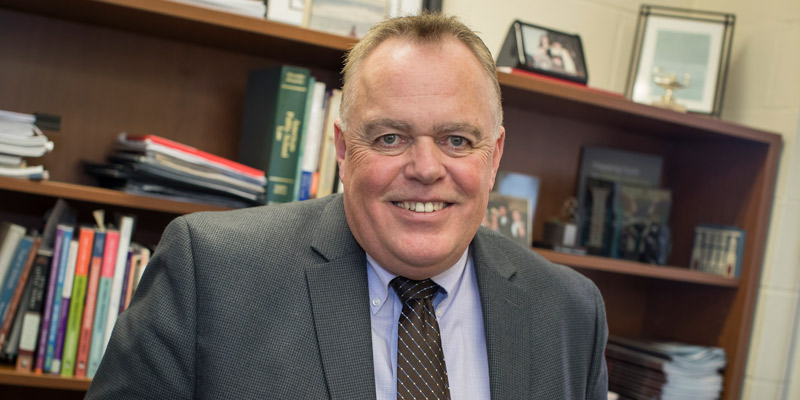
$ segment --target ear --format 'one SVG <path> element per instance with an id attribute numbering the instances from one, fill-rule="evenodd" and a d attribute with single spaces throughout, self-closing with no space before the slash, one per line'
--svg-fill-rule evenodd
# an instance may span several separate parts
<path id="1" fill-rule="evenodd" d="M 344 184 L 345 180 L 345 170 L 346 170 L 344 166 L 346 153 L 346 147 L 347 147 L 343 132 L 341 128 L 341 119 L 338 117 L 334 123 L 335 143 L 336 155 L 339 172 L 340 179 Z"/>
<path id="2" fill-rule="evenodd" d="M 491 183 L 490 188 L 494 187 L 494 183 L 496 175 L 498 171 L 500 162 L 502 157 L 504 148 L 505 130 L 502 125 L 499 130 L 499 134 L 496 140 L 495 147 L 492 156 L 492 163 L 493 171 L 491 179 Z"/>

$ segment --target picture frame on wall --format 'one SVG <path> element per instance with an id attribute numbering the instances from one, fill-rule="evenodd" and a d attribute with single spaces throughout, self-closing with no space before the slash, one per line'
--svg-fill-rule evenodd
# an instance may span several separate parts
<path id="1" fill-rule="evenodd" d="M 497 67 L 508 67 L 525 70 L 539 74 L 584 84 L 588 83 L 588 72 L 581 39 L 579 35 L 563 32 L 517 20 L 511 25 L 497 59 Z"/>
<path id="2" fill-rule="evenodd" d="M 665 100 L 670 101 L 689 112 L 719 116 L 721 109 L 730 58 L 735 20 L 734 14 L 647 5 L 642 5 L 639 14 L 625 93 L 626 97 L 637 103 L 648 104 L 663 104 Z M 664 98 L 671 81 L 675 89 L 670 91 L 672 100 Z M 661 87 L 655 81 L 660 80 Z"/>

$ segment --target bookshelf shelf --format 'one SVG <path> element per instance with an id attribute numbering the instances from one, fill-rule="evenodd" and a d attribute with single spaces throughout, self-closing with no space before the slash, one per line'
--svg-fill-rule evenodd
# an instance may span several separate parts
<path id="1" fill-rule="evenodd" d="M 84 215 L 99 207 L 137 214 L 136 241 L 155 245 L 166 224 L 177 215 L 225 208 L 138 196 L 90 186 L 93 182 L 78 168 L 81 160 L 103 163 L 119 132 L 160 135 L 227 158 L 236 158 L 247 72 L 259 68 L 285 63 L 310 67 L 317 78 L 332 87 L 339 85 L 342 55 L 353 43 L 353 39 L 166 0 L 0 0 L 0 48 L 5 49 L 0 67 L 0 109 L 26 113 L 41 112 L 62 115 L 62 130 L 48 133 L 56 149 L 41 159 L 53 180 L 39 183 L 0 177 L 0 217 L 33 228 L 58 196 L 65 198 Z M 506 144 L 500 169 L 539 176 L 541 184 L 533 226 L 533 239 L 541 239 L 544 221 L 559 214 L 564 200 L 575 194 L 583 146 L 601 146 L 656 155 L 664 159 L 662 185 L 674 193 L 670 221 L 673 243 L 667 268 L 607 258 L 570 255 L 535 249 L 551 261 L 572 267 L 594 280 L 605 298 L 611 334 L 674 340 L 725 348 L 728 358 L 723 399 L 740 398 L 782 142 L 779 135 L 698 115 L 683 114 L 631 102 L 617 94 L 517 73 L 499 73 L 505 112 Z M 740 277 L 732 280 L 675 266 L 689 265 L 694 227 L 700 223 L 734 225 L 746 230 L 747 238 Z M 49 390 L 72 394 L 88 389 L 88 381 L 16 373 L 7 367 L 0 367 L 0 392 Z"/>
<path id="2" fill-rule="evenodd" d="M 87 391 L 90 385 L 92 379 L 80 378 L 66 378 L 44 374 L 43 375 L 26 372 L 19 372 L 15 370 L 13 366 L 4 365 L 0 365 L 0 385 L 7 385 L 66 390 L 75 391 Z"/>
<path id="3" fill-rule="evenodd" d="M 576 268 L 656 279 L 699 284 L 713 286 L 735 288 L 740 285 L 740 279 L 734 279 L 674 266 L 655 266 L 632 261 L 585 255 L 577 255 L 561 253 L 548 249 L 534 248 L 535 251 L 552 262 Z"/>
<path id="4" fill-rule="evenodd" d="M 54 181 L 43 181 L 37 182 L 12 178 L 0 177 L 0 190 L 44 196 L 56 198 L 61 197 L 68 200 L 74 200 L 112 206 L 116 206 L 175 214 L 184 214 L 201 211 L 221 211 L 231 209 L 225 207 L 184 202 L 133 195 L 118 191 L 101 188 Z"/>

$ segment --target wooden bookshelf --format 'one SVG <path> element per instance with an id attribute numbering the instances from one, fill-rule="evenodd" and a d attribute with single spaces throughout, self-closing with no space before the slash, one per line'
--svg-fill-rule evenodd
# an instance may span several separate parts
<path id="1" fill-rule="evenodd" d="M 41 159 L 51 174 L 50 182 L 31 182 L 0 178 L 0 218 L 34 226 L 58 197 L 63 197 L 85 214 L 98 207 L 138 214 L 135 240 L 153 245 L 168 222 L 178 214 L 222 208 L 136 196 L 94 187 L 94 181 L 81 171 L 80 161 L 104 162 L 119 132 L 158 134 L 231 159 L 236 157 L 247 71 L 286 62 L 308 67 L 318 79 L 332 87 L 340 84 L 339 72 L 344 51 L 354 43 L 351 39 L 238 15 L 162 0 L 0 0 L 0 48 L 5 49 L 0 68 L 0 109 L 61 115 L 62 130 L 46 133 L 55 143 L 55 150 Z M 726 350 L 729 362 L 725 375 L 724 399 L 740 398 L 782 142 L 779 135 L 698 115 L 687 115 L 630 102 L 619 95 L 525 75 L 500 73 L 507 134 L 502 169 L 539 176 L 541 184 L 533 228 L 534 239 L 540 239 L 544 221 L 558 214 L 564 200 L 575 193 L 583 146 L 603 146 L 658 155 L 664 160 L 662 185 L 674 193 L 670 222 L 674 247 L 665 267 L 589 256 L 580 256 L 535 250 L 552 261 L 572 267 L 594 280 L 605 298 L 610 333 L 719 346 Z M 740 278 L 731 279 L 688 270 L 694 227 L 701 222 L 734 225 L 745 229 L 747 238 Z M 0 367 L 0 389 L 79 391 L 87 389 L 87 382 L 18 374 Z"/>
<path id="2" fill-rule="evenodd" d="M 29 387 L 55 389 L 74 391 L 87 391 L 90 385 L 92 379 L 80 378 L 66 378 L 54 375 L 42 374 L 37 374 L 30 372 L 17 372 L 13 366 L 4 365 L 0 365 L 0 385 L 8 385 Z"/>

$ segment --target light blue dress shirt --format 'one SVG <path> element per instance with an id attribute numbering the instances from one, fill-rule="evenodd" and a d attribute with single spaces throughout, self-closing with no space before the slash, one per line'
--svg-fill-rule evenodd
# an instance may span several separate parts
<path id="1" fill-rule="evenodd" d="M 431 279 L 442 288 L 433 300 L 439 326 L 447 370 L 452 400 L 469 399 L 490 399 L 488 362 L 480 299 L 472 258 L 467 250 L 456 264 L 441 274 Z M 396 370 L 398 322 L 402 307 L 400 300 L 390 285 L 390 281 L 397 276 L 386 270 L 367 254 L 367 267 L 371 314 L 371 328 L 377 400 L 396 400 Z"/>

